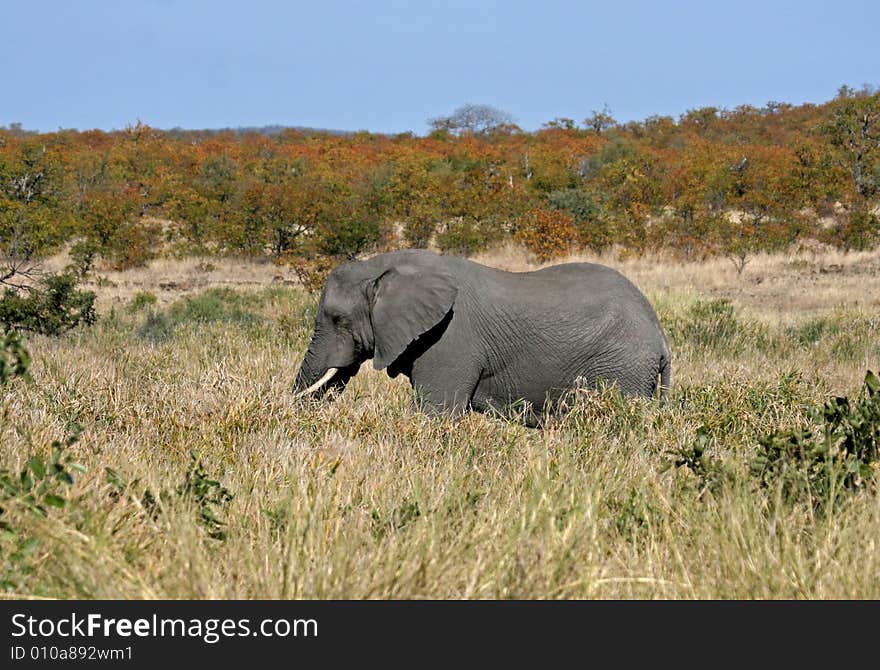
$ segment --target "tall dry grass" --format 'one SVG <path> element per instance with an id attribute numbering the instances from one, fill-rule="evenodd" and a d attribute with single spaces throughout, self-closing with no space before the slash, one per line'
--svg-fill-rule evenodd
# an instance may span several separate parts
<path id="1" fill-rule="evenodd" d="M 725 260 L 681 265 L 659 258 L 627 261 L 605 258 L 641 285 L 657 308 L 674 342 L 673 390 L 668 406 L 584 391 L 573 411 L 539 431 L 474 413 L 456 422 L 415 412 L 405 379 L 392 380 L 366 366 L 334 403 L 294 402 L 289 388 L 307 342 L 315 301 L 294 287 L 274 285 L 263 267 L 253 271 L 260 283 L 204 292 L 209 283 L 170 290 L 159 303 L 134 302 L 125 274 L 104 281 L 100 324 L 60 339 L 31 338 L 32 381 L 17 380 L 3 389 L 1 467 L 17 476 L 32 457 L 51 458 L 53 442 L 84 429 L 78 440 L 61 451 L 71 456 L 73 485 L 51 484 L 65 504 L 34 515 L 19 498 L 3 501 L 0 582 L 9 597 L 118 598 L 873 598 L 880 596 L 880 500 L 872 488 L 843 498 L 821 511 L 805 501 L 786 503 L 774 487 L 761 487 L 748 470 L 759 438 L 775 429 L 804 425 L 806 405 L 819 403 L 831 393 L 855 394 L 866 370 L 880 367 L 878 254 L 758 256 L 740 278 Z M 728 473 L 723 486 L 713 486 L 701 473 L 674 463 L 695 442 L 701 429 L 711 434 L 708 452 Z M 534 267 L 523 253 L 508 248 L 485 260 L 514 270 Z M 152 290 L 176 271 L 168 264 L 137 276 L 137 290 Z"/>

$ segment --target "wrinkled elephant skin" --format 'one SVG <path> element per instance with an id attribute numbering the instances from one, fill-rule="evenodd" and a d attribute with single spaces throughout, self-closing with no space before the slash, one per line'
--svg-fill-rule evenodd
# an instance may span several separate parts
<path id="1" fill-rule="evenodd" d="M 322 292 L 312 339 L 293 388 L 320 398 L 328 389 L 342 389 L 365 360 L 372 359 L 375 369 L 385 369 L 390 376 L 407 375 L 423 409 L 460 414 L 468 410 L 514 414 L 531 426 L 539 423 L 542 412 L 559 407 L 560 401 L 576 386 L 616 385 L 625 396 L 666 396 L 670 381 L 670 353 L 659 319 L 643 294 L 619 272 L 604 266 L 587 263 L 562 264 L 531 272 L 513 273 L 491 268 L 459 257 L 442 256 L 421 249 L 386 253 L 340 266 L 329 275 Z"/>

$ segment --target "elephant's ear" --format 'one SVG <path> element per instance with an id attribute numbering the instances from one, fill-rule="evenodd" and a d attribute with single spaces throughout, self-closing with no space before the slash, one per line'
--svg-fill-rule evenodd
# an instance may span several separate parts
<path id="1" fill-rule="evenodd" d="M 398 358 L 413 341 L 439 323 L 451 310 L 458 291 L 450 275 L 434 269 L 400 267 L 387 270 L 372 285 L 372 309 L 371 316 L 374 339 L 374 349 L 373 366 L 378 370 L 385 368 Z"/>

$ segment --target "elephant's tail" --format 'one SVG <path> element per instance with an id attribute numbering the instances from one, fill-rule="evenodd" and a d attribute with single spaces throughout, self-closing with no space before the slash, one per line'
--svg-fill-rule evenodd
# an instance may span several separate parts
<path id="1" fill-rule="evenodd" d="M 670 387 L 671 373 L 671 356 L 667 348 L 667 351 L 663 355 L 660 362 L 659 377 L 659 397 L 662 405 L 667 401 Z"/>

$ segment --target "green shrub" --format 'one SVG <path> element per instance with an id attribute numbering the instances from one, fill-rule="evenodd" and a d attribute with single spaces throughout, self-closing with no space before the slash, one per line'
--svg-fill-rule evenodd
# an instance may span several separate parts
<path id="1" fill-rule="evenodd" d="M 857 398 L 835 397 L 811 412 L 815 426 L 783 431 L 774 431 L 759 441 L 759 449 L 752 464 L 752 470 L 764 486 L 780 485 L 786 499 L 791 500 L 806 496 L 817 506 L 824 506 L 833 501 L 838 492 L 862 490 L 874 481 L 874 467 L 880 458 L 880 380 L 872 371 L 867 371 L 862 389 Z"/>
<path id="2" fill-rule="evenodd" d="M 595 220 L 601 215 L 601 209 L 595 200 L 592 194 L 585 190 L 574 188 L 551 191 L 547 196 L 548 203 L 554 207 L 568 212 L 577 223 Z"/>
<path id="3" fill-rule="evenodd" d="M 475 253 L 485 248 L 487 241 L 486 236 L 474 222 L 466 219 L 457 219 L 446 223 L 436 237 L 437 244 L 443 253 L 467 256 Z"/>
<path id="4" fill-rule="evenodd" d="M 337 256 L 350 258 L 375 246 L 380 236 L 380 227 L 378 221 L 370 218 L 350 217 L 344 217 L 321 228 L 321 236 L 317 243 L 319 254 L 326 256 Z"/>
<path id="5" fill-rule="evenodd" d="M 212 539 L 222 540 L 226 539 L 225 524 L 219 515 L 234 497 L 217 479 L 212 479 L 205 470 L 202 461 L 195 452 L 191 452 L 191 462 L 186 474 L 184 483 L 178 488 L 178 494 L 182 497 L 190 500 L 195 503 L 198 509 L 198 522 Z"/>
<path id="6" fill-rule="evenodd" d="M 797 326 L 789 328 L 787 332 L 792 339 L 799 345 L 806 346 L 814 345 L 818 343 L 827 335 L 832 335 L 837 333 L 839 329 L 837 324 L 825 317 L 819 317 L 808 321 Z"/>
<path id="7" fill-rule="evenodd" d="M 47 460 L 36 454 L 32 455 L 25 466 L 17 476 L 6 469 L 0 469 L 0 498 L 6 504 L 15 503 L 27 511 L 46 517 L 48 508 L 63 508 L 67 504 L 63 488 L 74 484 L 70 469 L 83 471 L 83 466 L 73 461 L 73 456 L 65 451 L 78 440 L 81 429 L 78 428 L 62 442 L 56 441 L 52 443 L 51 457 Z M 8 532 L 10 527 L 4 522 L 0 520 L 0 528 Z"/>
<path id="8" fill-rule="evenodd" d="M 174 330 L 174 325 L 168 315 L 160 311 L 158 312 L 150 310 L 147 314 L 145 321 L 138 330 L 138 336 L 142 339 L 156 343 L 161 343 L 167 341 L 173 336 Z"/>
<path id="9" fill-rule="evenodd" d="M 693 303 L 683 315 L 679 314 L 666 315 L 663 319 L 664 330 L 675 347 L 689 346 L 698 351 L 724 352 L 725 354 L 738 353 L 749 348 L 764 348 L 770 344 L 766 328 L 756 322 L 747 322 L 737 317 L 734 306 L 730 300 L 722 298 L 702 300 Z"/>
<path id="10" fill-rule="evenodd" d="M 34 286 L 27 290 L 18 290 L 7 287 L 0 299 L 0 323 L 8 330 L 24 330 L 47 335 L 58 335 L 80 324 L 91 325 L 96 319 L 94 304 L 96 297 L 92 291 L 82 291 L 77 288 L 78 278 L 72 273 L 47 274 Z"/>
<path id="11" fill-rule="evenodd" d="M 95 260 L 99 252 L 99 247 L 93 240 L 87 239 L 82 239 L 73 244 L 69 253 L 72 261 L 70 268 L 75 274 L 81 278 L 85 277 L 93 269 Z"/>
<path id="12" fill-rule="evenodd" d="M 14 592 L 19 586 L 17 577 L 31 574 L 36 570 L 37 558 L 36 550 L 40 548 L 40 539 L 28 530 L 27 516 L 47 517 L 51 510 L 64 510 L 71 502 L 69 491 L 74 482 L 73 472 L 86 472 L 85 467 L 75 460 L 68 450 L 78 439 L 82 430 L 81 426 L 75 426 L 72 432 L 62 441 L 53 441 L 48 459 L 38 453 L 31 454 L 23 468 L 17 473 L 5 467 L 0 467 L 0 589 Z"/>
<path id="13" fill-rule="evenodd" d="M 548 203 L 555 208 L 567 212 L 574 221 L 576 241 L 582 246 L 596 251 L 602 251 L 614 242 L 612 233 L 609 229 L 606 215 L 591 194 L 583 189 L 569 188 L 551 192 L 547 196 Z"/>
<path id="14" fill-rule="evenodd" d="M 27 376 L 27 372 L 30 365 L 30 356 L 20 335 L 13 330 L 0 336 L 0 385 L 5 384 L 10 378 Z"/>
<path id="15" fill-rule="evenodd" d="M 250 327 L 265 322 L 261 316 L 251 310 L 261 302 L 258 296 L 243 294 L 228 288 L 213 288 L 194 296 L 186 297 L 174 303 L 166 310 L 149 310 L 144 322 L 138 330 L 140 338 L 159 343 L 169 340 L 177 328 L 183 326 L 200 326 L 217 322 L 234 324 L 243 327 Z"/>
<path id="16" fill-rule="evenodd" d="M 799 348 L 814 347 L 821 344 L 828 347 L 829 353 L 837 359 L 848 360 L 855 360 L 865 357 L 880 343 L 880 321 L 875 317 L 867 317 L 861 314 L 837 309 L 832 315 L 814 318 L 796 326 L 785 329 L 785 336 Z"/>
<path id="17" fill-rule="evenodd" d="M 727 482 L 732 482 L 735 478 L 735 473 L 728 464 L 718 457 L 709 455 L 708 450 L 715 440 L 712 429 L 708 426 L 704 425 L 698 428 L 693 442 L 674 451 L 670 452 L 672 459 L 670 465 L 691 475 L 697 484 L 697 498 L 701 497 L 707 492 L 715 492 Z"/>
<path id="18" fill-rule="evenodd" d="M 32 454 L 21 472 L 15 473 L 4 467 L 0 469 L 0 532 L 5 540 L 15 536 L 17 532 L 10 518 L 10 513 L 14 516 L 22 512 L 46 517 L 50 508 L 63 509 L 67 504 L 67 490 L 73 483 L 72 471 L 86 471 L 82 465 L 74 461 L 74 457 L 66 450 L 78 441 L 82 428 L 77 425 L 64 441 L 54 441 L 51 446 L 51 455 L 47 460 L 39 454 Z"/>
<path id="19" fill-rule="evenodd" d="M 134 313 L 142 311 L 148 307 L 151 307 L 157 304 L 158 300 L 156 295 L 148 291 L 140 291 L 135 294 L 130 301 L 127 307 L 127 311 Z"/>
<path id="20" fill-rule="evenodd" d="M 170 315 L 175 322 L 181 324 L 189 323 L 202 324 L 216 322 L 222 322 L 233 323 L 244 326 L 254 325 L 263 319 L 249 309 L 259 303 L 255 296 L 243 294 L 227 288 L 213 288 L 194 296 L 185 298 L 173 304 L 169 310 Z"/>

